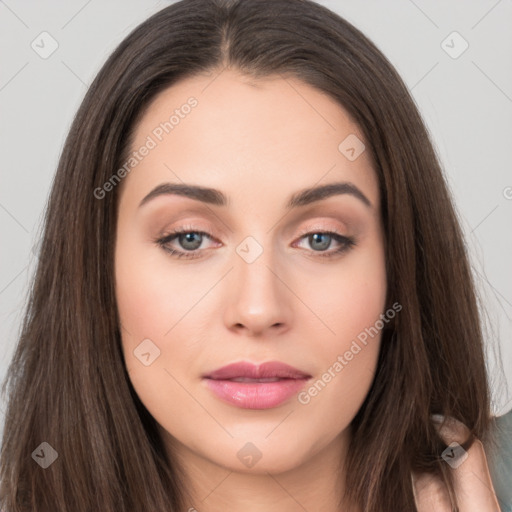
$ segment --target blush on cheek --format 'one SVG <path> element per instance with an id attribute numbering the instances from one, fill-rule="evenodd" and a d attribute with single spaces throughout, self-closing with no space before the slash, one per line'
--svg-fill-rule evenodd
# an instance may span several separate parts
<path id="1" fill-rule="evenodd" d="M 154 262 L 144 256 L 146 251 L 121 238 L 116 253 L 116 298 L 121 322 L 128 332 L 132 333 L 135 337 L 162 336 L 172 325 L 172 318 L 165 317 L 174 310 L 176 302 L 176 288 L 165 285 L 162 277 L 163 273 Z"/>
<path id="2" fill-rule="evenodd" d="M 350 286 L 347 282 L 345 287 L 337 285 L 321 292 L 317 289 L 308 296 L 308 304 L 315 312 L 321 322 L 319 329 L 326 332 L 324 338 L 337 345 L 340 351 L 360 334 L 373 327 L 384 311 L 385 305 L 385 285 L 372 287 L 368 286 L 363 283 L 354 283 Z"/>

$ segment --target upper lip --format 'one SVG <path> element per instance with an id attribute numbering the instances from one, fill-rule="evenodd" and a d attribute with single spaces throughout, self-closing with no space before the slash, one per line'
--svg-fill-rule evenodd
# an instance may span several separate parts
<path id="1" fill-rule="evenodd" d="M 270 361 L 258 365 L 248 362 L 239 362 L 230 364 L 220 368 L 202 377 L 217 380 L 225 380 L 237 378 L 247 378 L 256 379 L 273 378 L 306 379 L 312 376 L 287 364 L 275 361 Z"/>

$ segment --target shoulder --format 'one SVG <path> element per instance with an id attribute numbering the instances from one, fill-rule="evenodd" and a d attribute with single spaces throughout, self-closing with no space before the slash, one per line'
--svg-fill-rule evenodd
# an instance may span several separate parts
<path id="1" fill-rule="evenodd" d="M 437 423 L 439 433 L 449 448 L 443 452 L 443 458 L 453 471 L 455 492 L 457 498 L 459 509 L 469 512 L 496 512 L 500 510 L 490 476 L 486 457 L 483 445 L 480 440 L 475 439 L 471 447 L 466 451 L 460 446 L 468 439 L 470 432 L 465 425 L 452 418 L 447 418 L 441 425 L 442 417 L 436 416 L 432 419 Z M 425 512 L 433 510 L 437 512 L 451 512 L 450 502 L 447 489 L 443 482 L 429 474 L 413 474 L 412 479 L 418 512 Z"/>

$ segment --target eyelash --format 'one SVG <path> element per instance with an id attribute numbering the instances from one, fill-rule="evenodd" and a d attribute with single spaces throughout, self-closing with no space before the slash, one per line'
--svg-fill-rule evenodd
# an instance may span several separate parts
<path id="1" fill-rule="evenodd" d="M 155 243 L 172 256 L 178 258 L 195 259 L 201 256 L 196 255 L 203 250 L 197 249 L 193 251 L 179 251 L 175 249 L 171 249 L 168 244 L 182 234 L 194 233 L 205 236 L 211 239 L 213 238 L 206 232 L 196 229 L 191 226 L 186 226 L 176 229 L 162 237 L 155 240 Z M 351 237 L 344 236 L 335 231 L 328 231 L 317 230 L 315 231 L 305 231 L 300 234 L 299 240 L 306 237 L 307 235 L 320 234 L 329 235 L 341 245 L 338 249 L 329 251 L 312 251 L 317 256 L 323 258 L 330 258 L 343 253 L 353 248 L 356 244 L 355 240 Z"/>

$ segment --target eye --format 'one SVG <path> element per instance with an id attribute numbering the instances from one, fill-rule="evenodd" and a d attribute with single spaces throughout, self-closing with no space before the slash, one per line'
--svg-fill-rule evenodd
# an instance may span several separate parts
<path id="1" fill-rule="evenodd" d="M 160 247 L 172 256 L 177 258 L 194 259 L 201 257 L 201 253 L 206 249 L 200 249 L 205 238 L 212 240 L 214 239 L 209 233 L 196 229 L 191 226 L 185 226 L 176 229 L 155 241 Z M 325 258 L 333 257 L 349 250 L 356 245 L 355 241 L 352 237 L 348 237 L 334 231 L 323 231 L 320 230 L 301 233 L 299 240 L 306 239 L 312 249 L 313 255 Z M 338 247 L 329 251 L 326 251 L 331 245 L 334 239 Z M 176 241 L 183 250 L 174 248 L 169 244 Z"/>
<path id="2" fill-rule="evenodd" d="M 351 237 L 346 236 L 334 231 L 320 231 L 313 231 L 302 233 L 300 240 L 305 239 L 313 250 L 314 256 L 317 256 L 327 258 L 336 256 L 349 250 L 356 245 L 355 240 Z M 325 251 L 331 246 L 333 240 L 339 245 L 338 248 L 329 251 Z"/>
<path id="3" fill-rule="evenodd" d="M 213 238 L 207 233 L 190 226 L 184 226 L 175 230 L 174 230 L 163 237 L 155 241 L 164 250 L 173 256 L 179 258 L 184 258 L 193 259 L 199 257 L 198 251 L 205 237 L 211 239 Z M 173 249 L 170 245 L 175 239 L 184 250 L 184 251 Z"/>

